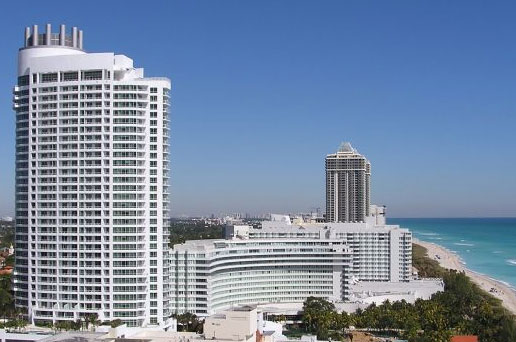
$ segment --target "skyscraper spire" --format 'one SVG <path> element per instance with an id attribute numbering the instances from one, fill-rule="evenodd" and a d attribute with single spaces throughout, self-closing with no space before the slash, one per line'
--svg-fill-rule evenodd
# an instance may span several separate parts
<path id="1" fill-rule="evenodd" d="M 358 153 L 352 146 L 350 142 L 342 142 L 339 147 L 338 152 L 343 153 Z"/>

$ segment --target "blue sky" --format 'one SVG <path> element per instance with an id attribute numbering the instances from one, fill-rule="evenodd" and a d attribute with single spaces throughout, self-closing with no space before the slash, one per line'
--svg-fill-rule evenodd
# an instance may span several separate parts
<path id="1" fill-rule="evenodd" d="M 84 29 L 84 49 L 93 52 L 112 51 L 128 55 L 151 76 L 166 76 L 172 79 L 172 210 L 174 215 L 243 212 L 253 213 L 303 211 L 316 207 L 324 208 L 324 156 L 335 151 L 341 141 L 349 141 L 372 162 L 372 196 L 374 202 L 387 205 L 390 217 L 516 216 L 516 22 L 514 18 L 516 3 L 509 1 L 292 1 L 148 1 L 137 3 L 126 1 L 91 1 L 78 7 L 71 1 L 4 2 L 0 16 L 2 38 L 0 92 L 0 159 L 3 165 L 0 174 L 0 215 L 13 214 L 14 198 L 14 114 L 11 108 L 11 91 L 15 81 L 17 49 L 22 45 L 24 27 L 33 24 L 74 25 Z"/>

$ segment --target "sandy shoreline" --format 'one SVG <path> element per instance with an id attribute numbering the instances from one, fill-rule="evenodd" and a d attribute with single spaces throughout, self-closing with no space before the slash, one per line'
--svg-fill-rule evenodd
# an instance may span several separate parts
<path id="1" fill-rule="evenodd" d="M 424 247 L 428 250 L 428 256 L 432 259 L 438 261 L 441 266 L 448 269 L 452 269 L 465 272 L 467 276 L 481 288 L 495 297 L 501 300 L 506 308 L 514 314 L 516 315 L 516 291 L 507 285 L 499 281 L 492 279 L 485 275 L 474 272 L 466 268 L 464 264 L 458 255 L 437 244 L 423 241 L 413 238 L 413 242 Z"/>

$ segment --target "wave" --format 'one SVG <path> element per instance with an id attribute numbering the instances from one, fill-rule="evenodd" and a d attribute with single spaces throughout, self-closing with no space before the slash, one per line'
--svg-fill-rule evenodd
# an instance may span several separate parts
<path id="1" fill-rule="evenodd" d="M 431 236 L 426 239 L 431 240 L 442 240 L 442 238 L 440 237 L 435 237 Z"/>
<path id="2" fill-rule="evenodd" d="M 472 247 L 475 246 L 475 245 L 471 243 L 467 243 L 457 242 L 458 243 L 454 243 L 454 245 L 463 246 L 468 246 Z"/>
<path id="3" fill-rule="evenodd" d="M 501 254 L 505 252 L 501 251 L 494 251 L 491 253 L 496 254 Z"/>
<path id="4" fill-rule="evenodd" d="M 479 276 L 484 277 L 491 280 L 504 285 L 506 286 L 512 291 L 516 292 L 516 289 L 514 285 L 506 281 L 505 281 L 498 279 L 492 277 L 487 274 L 476 271 L 469 269 L 468 269 L 470 272 Z"/>
<path id="5" fill-rule="evenodd" d="M 516 259 L 507 259 L 506 262 L 511 265 L 516 266 Z"/>
<path id="6" fill-rule="evenodd" d="M 441 234 L 430 232 L 428 233 L 418 233 L 419 235 L 428 236 L 437 236 Z"/>
<path id="7" fill-rule="evenodd" d="M 509 282 L 497 279 L 487 276 L 485 277 L 489 278 L 489 279 L 502 284 L 506 286 L 513 291 L 515 291 L 516 293 L 516 288 L 510 283 Z"/>

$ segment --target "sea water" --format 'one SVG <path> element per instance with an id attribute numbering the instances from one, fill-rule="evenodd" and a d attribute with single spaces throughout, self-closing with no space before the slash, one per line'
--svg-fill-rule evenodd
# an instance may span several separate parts
<path id="1" fill-rule="evenodd" d="M 399 225 L 412 231 L 414 237 L 421 240 L 438 244 L 456 253 L 464 262 L 470 270 L 487 275 L 492 278 L 504 282 L 516 290 L 516 218 L 390 218 L 387 223 Z"/>

